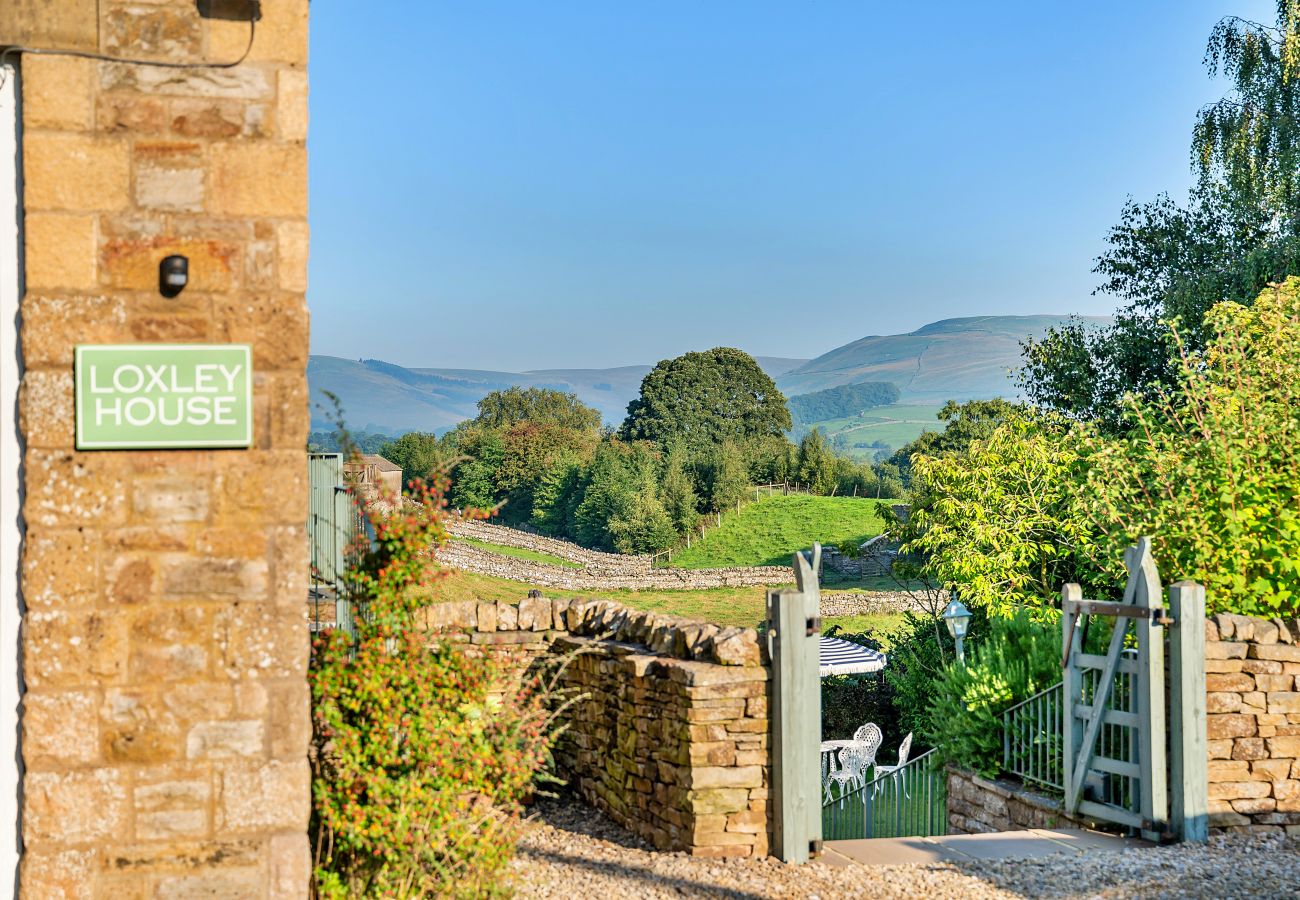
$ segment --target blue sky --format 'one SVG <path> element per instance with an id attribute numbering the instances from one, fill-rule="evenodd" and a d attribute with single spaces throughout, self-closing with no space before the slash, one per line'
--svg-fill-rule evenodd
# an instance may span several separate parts
<path id="1" fill-rule="evenodd" d="M 313 352 L 418 366 L 528 369 L 646 364 L 692 349 L 730 344 L 763 355 L 810 357 L 865 335 L 905 332 L 937 319 L 967 315 L 1113 311 L 1115 299 L 1093 295 L 1092 262 L 1127 195 L 1182 194 L 1190 182 L 1188 150 L 1194 112 L 1225 89 L 1208 78 L 1200 61 L 1211 26 L 1227 13 L 1271 20 L 1270 0 L 1131 0 L 884 3 L 872 0 L 387 1 L 375 4 L 316 3 L 312 9 L 311 183 Z"/>

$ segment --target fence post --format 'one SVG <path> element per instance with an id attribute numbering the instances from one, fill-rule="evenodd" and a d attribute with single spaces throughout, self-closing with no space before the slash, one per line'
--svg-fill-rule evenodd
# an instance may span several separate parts
<path id="1" fill-rule="evenodd" d="M 801 552 L 794 560 L 798 590 L 772 591 L 767 594 L 767 632 L 772 675 L 771 696 L 771 793 L 773 804 L 773 855 L 788 863 L 806 863 L 811 853 L 821 850 L 821 792 L 819 765 L 821 710 L 818 664 L 820 631 L 819 592 L 814 570 Z M 813 547 L 814 564 L 819 562 L 820 546 Z"/>
<path id="2" fill-rule="evenodd" d="M 1204 842 L 1208 840 L 1208 765 L 1205 657 L 1205 588 L 1193 581 L 1181 581 L 1169 588 L 1170 609 L 1174 624 L 1171 632 L 1170 685 L 1170 766 L 1171 774 L 1170 823 L 1173 832 L 1183 841 Z"/>
<path id="3" fill-rule="evenodd" d="M 1073 772 L 1083 735 L 1076 730 L 1072 706 L 1081 695 L 1080 677 L 1072 659 L 1082 648 L 1081 633 L 1077 626 L 1078 614 L 1070 604 L 1082 601 L 1082 590 L 1080 584 L 1068 583 L 1062 587 L 1063 670 L 1062 675 L 1062 704 L 1063 708 L 1062 737 L 1062 768 L 1064 793 L 1068 803 L 1070 798 L 1074 796 L 1074 781 Z"/>

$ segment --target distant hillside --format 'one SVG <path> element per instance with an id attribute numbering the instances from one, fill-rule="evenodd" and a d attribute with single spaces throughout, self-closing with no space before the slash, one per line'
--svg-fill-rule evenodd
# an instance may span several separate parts
<path id="1" fill-rule="evenodd" d="M 641 365 L 604 369 L 556 369 L 516 373 L 486 370 L 419 368 L 407 368 L 378 360 L 356 360 L 314 355 L 309 358 L 308 373 L 313 428 L 328 427 L 328 405 L 322 391 L 329 391 L 340 398 L 349 429 L 398 433 L 413 430 L 444 432 L 476 414 L 476 402 L 489 392 L 513 386 L 544 387 L 575 393 L 585 403 L 600 411 L 607 424 L 618 425 L 626 415 L 627 404 L 639 394 L 641 381 L 651 366 Z M 759 364 L 774 378 L 807 362 L 803 359 L 758 357 Z"/>
<path id="2" fill-rule="evenodd" d="M 869 381 L 888 381 L 898 386 L 904 403 L 975 399 L 1018 395 L 1010 374 L 1021 365 L 1021 342 L 1028 336 L 1041 337 L 1049 327 L 1065 322 L 1064 316 L 1042 315 L 1034 316 L 990 316 L 949 319 L 936 322 L 908 334 L 865 337 L 825 353 L 776 379 L 786 396 L 808 393 L 845 384 Z M 1101 324 L 1108 319 L 1088 319 Z"/>

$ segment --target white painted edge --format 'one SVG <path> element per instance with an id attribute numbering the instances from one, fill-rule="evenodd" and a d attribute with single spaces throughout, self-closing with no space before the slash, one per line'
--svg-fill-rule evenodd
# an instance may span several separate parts
<path id="1" fill-rule="evenodd" d="M 21 373 L 18 326 L 22 255 L 20 224 L 21 211 L 20 120 L 18 112 L 18 68 L 16 62 L 0 66 L 0 293 L 0 894 L 7 883 L 16 897 L 21 846 L 20 813 L 21 771 L 19 736 L 22 693 L 20 627 L 22 610 L 19 578 L 22 541 L 22 447 L 18 429 L 17 406 Z"/>

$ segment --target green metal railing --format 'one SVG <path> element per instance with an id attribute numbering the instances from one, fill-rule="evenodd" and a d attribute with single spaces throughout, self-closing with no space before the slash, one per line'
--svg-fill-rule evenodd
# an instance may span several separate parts
<path id="1" fill-rule="evenodd" d="M 1027 784 L 1033 784 L 1059 793 L 1064 791 L 1063 759 L 1063 728 L 1062 683 L 1057 683 L 1003 712 L 1003 771 L 1017 776 Z"/>
<path id="2" fill-rule="evenodd" d="M 942 835 L 947 831 L 946 776 L 935 750 L 930 750 L 896 770 L 877 777 L 863 786 L 825 803 L 822 810 L 823 840 Z"/>

